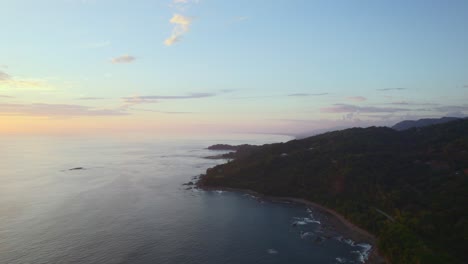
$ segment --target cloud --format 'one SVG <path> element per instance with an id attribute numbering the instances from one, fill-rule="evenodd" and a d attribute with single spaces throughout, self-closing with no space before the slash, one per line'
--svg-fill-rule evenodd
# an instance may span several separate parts
<path id="1" fill-rule="evenodd" d="M 395 105 L 410 105 L 412 104 L 406 101 L 395 101 L 397 102 L 392 102 L 388 104 Z"/>
<path id="2" fill-rule="evenodd" d="M 234 89 L 223 89 L 219 90 L 221 93 L 231 93 L 237 91 Z"/>
<path id="3" fill-rule="evenodd" d="M 13 79 L 11 77 L 11 76 L 6 73 L 2 71 L 0 71 L 0 81 L 5 81 Z"/>
<path id="4" fill-rule="evenodd" d="M 97 109 L 85 106 L 80 105 L 58 104 L 32 103 L 34 104 L 0 104 L 0 115 L 7 116 L 31 116 L 54 117 L 67 117 L 90 116 L 117 116 L 126 115 L 129 114 L 121 110 L 103 109 Z"/>
<path id="5" fill-rule="evenodd" d="M 121 55 L 123 56 L 116 57 L 111 59 L 111 63 L 116 64 L 131 63 L 136 60 L 136 58 L 132 56 L 128 55 Z"/>
<path id="6" fill-rule="evenodd" d="M 0 98 L 14 98 L 16 97 L 5 95 L 0 95 Z"/>
<path id="7" fill-rule="evenodd" d="M 293 97 L 300 97 L 317 96 L 321 96 L 329 94 L 327 93 L 317 93 L 313 94 L 307 93 L 292 93 L 294 94 L 289 94 L 286 96 Z"/>
<path id="8" fill-rule="evenodd" d="M 0 87 L 5 86 L 9 88 L 13 88 L 25 90 L 33 89 L 34 90 L 53 90 L 53 88 L 47 85 L 44 81 L 40 80 L 22 80 L 10 79 L 12 80 L 1 81 L 0 79 Z"/>
<path id="9" fill-rule="evenodd" d="M 241 99 L 260 99 L 271 98 L 288 97 L 305 97 L 322 96 L 330 94 L 328 93 L 291 93 L 293 94 L 274 95 L 267 95 L 251 96 L 233 97 L 229 99 L 233 99 L 236 100 Z"/>
<path id="10" fill-rule="evenodd" d="M 394 101 L 396 102 L 392 102 L 388 104 L 395 105 L 404 105 L 421 106 L 435 106 L 439 104 L 433 103 L 420 103 L 404 101 Z"/>
<path id="11" fill-rule="evenodd" d="M 123 105 L 119 108 L 126 110 L 127 110 L 136 105 L 143 104 L 152 104 L 159 103 L 160 100 L 172 100 L 195 99 L 213 97 L 217 95 L 218 94 L 212 93 L 190 93 L 192 94 L 184 95 L 161 95 L 139 96 L 124 97 L 120 98 L 123 100 Z"/>
<path id="12" fill-rule="evenodd" d="M 195 112 L 179 111 L 162 111 L 146 109 L 137 108 L 133 108 L 130 110 L 139 111 L 150 112 L 166 114 L 192 114 Z"/>
<path id="13" fill-rule="evenodd" d="M 451 106 L 442 106 L 434 108 L 434 110 L 442 112 L 463 112 L 468 111 L 468 105 L 457 106 L 453 105 Z"/>
<path id="14" fill-rule="evenodd" d="M 128 97 L 124 97 L 121 99 L 133 101 L 138 100 L 171 100 L 190 99 L 194 99 L 212 97 L 216 96 L 216 94 L 214 93 L 190 93 L 192 94 L 184 95 L 156 95 L 146 96 Z"/>
<path id="15" fill-rule="evenodd" d="M 122 97 L 123 102 L 121 106 L 118 108 L 124 111 L 132 110 L 136 110 L 135 109 L 131 107 L 142 104 L 152 104 L 159 103 L 158 100 L 154 99 L 146 99 L 139 96 L 133 96 L 131 97 Z"/>
<path id="16" fill-rule="evenodd" d="M 396 91 L 407 90 L 407 88 L 380 88 L 382 89 L 377 89 L 377 91 Z"/>
<path id="17" fill-rule="evenodd" d="M 336 104 L 330 107 L 322 108 L 321 107 L 321 112 L 328 113 L 349 113 L 353 112 L 366 113 L 393 113 L 397 112 L 410 111 L 410 109 L 404 108 L 379 107 L 371 106 L 360 106 L 345 104 Z"/>
<path id="18" fill-rule="evenodd" d="M 127 108 L 133 106 L 133 105 L 151 103 L 158 103 L 157 99 L 145 98 L 138 96 L 134 96 L 132 97 L 124 97 L 122 98 L 124 102 L 123 108 Z"/>
<path id="19" fill-rule="evenodd" d="M 345 98 L 350 101 L 359 102 L 366 101 L 367 99 L 367 98 L 360 96 L 353 96 Z"/>
<path id="20" fill-rule="evenodd" d="M 192 18 L 178 14 L 174 14 L 172 18 L 168 21 L 172 24 L 174 24 L 174 28 L 173 28 L 171 36 L 164 41 L 165 46 L 171 46 L 180 41 L 181 40 L 183 35 L 189 31 L 193 20 Z"/>
<path id="21" fill-rule="evenodd" d="M 76 99 L 81 100 L 102 100 L 107 98 L 101 97 L 81 97 Z"/>
<path id="22" fill-rule="evenodd" d="M 465 85 L 462 87 L 467 88 L 468 88 L 468 85 Z"/>
<path id="23" fill-rule="evenodd" d="M 24 89 L 34 89 L 51 90 L 52 88 L 47 85 L 43 80 L 19 79 L 14 78 L 10 75 L 2 71 L 0 71 L 0 88 L 5 87 L 9 88 Z"/>

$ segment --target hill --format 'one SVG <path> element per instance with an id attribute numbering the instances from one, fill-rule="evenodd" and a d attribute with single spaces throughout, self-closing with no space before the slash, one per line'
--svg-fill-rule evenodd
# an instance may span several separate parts
<path id="1" fill-rule="evenodd" d="M 427 119 L 411 120 L 406 120 L 398 123 L 391 127 L 394 129 L 400 131 L 406 130 L 411 128 L 420 127 L 424 127 L 433 125 L 437 124 L 441 124 L 460 119 L 461 118 L 453 117 L 444 117 L 440 118 Z"/>
<path id="2" fill-rule="evenodd" d="M 198 183 L 200 186 L 250 189 L 267 195 L 295 197 L 310 200 L 335 210 L 351 221 L 376 235 L 379 240 L 379 250 L 394 263 L 462 263 L 467 259 L 468 235 L 468 216 L 466 208 L 468 201 L 468 120 L 464 119 L 422 128 L 416 128 L 400 131 L 383 127 L 355 128 L 323 134 L 309 138 L 282 143 L 265 145 L 242 152 L 242 155 L 234 155 L 234 160 L 207 170 Z"/>

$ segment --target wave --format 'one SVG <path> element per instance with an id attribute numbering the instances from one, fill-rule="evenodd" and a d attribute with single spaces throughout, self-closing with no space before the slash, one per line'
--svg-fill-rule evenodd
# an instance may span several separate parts
<path id="1" fill-rule="evenodd" d="M 312 218 L 304 217 L 294 217 L 295 221 L 293 221 L 293 224 L 300 225 L 305 225 L 310 223 L 321 224 L 321 222 Z"/>
<path id="2" fill-rule="evenodd" d="M 310 236 L 312 236 L 315 234 L 311 232 L 303 232 L 305 233 L 301 233 L 301 235 L 300 235 L 302 239 L 306 238 Z"/>
<path id="3" fill-rule="evenodd" d="M 358 254 L 358 259 L 361 263 L 365 263 L 368 260 L 372 247 L 371 245 L 363 243 L 359 243 L 361 244 L 357 244 L 356 246 L 361 248 L 361 250 L 355 251 L 352 252 Z"/>
<path id="4" fill-rule="evenodd" d="M 278 251 L 274 249 L 268 249 L 267 252 L 269 254 L 278 254 Z"/>
<path id="5" fill-rule="evenodd" d="M 346 259 L 341 257 L 336 257 L 338 258 L 335 258 L 338 264 L 339 263 L 346 263 Z"/>
<path id="6" fill-rule="evenodd" d="M 357 254 L 357 259 L 360 263 L 364 263 L 368 260 L 372 247 L 370 244 L 362 243 L 356 244 L 356 242 L 350 239 L 345 239 L 341 236 L 335 237 L 335 239 L 339 241 L 347 244 L 353 247 L 354 248 L 361 248 L 358 250 L 354 250 L 350 252 L 356 254 Z"/>

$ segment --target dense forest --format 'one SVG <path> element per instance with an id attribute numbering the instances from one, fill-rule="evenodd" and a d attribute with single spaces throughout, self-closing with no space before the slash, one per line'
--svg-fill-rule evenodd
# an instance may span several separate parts
<path id="1" fill-rule="evenodd" d="M 351 221 L 375 234 L 378 238 L 378 249 L 393 263 L 466 263 L 468 256 L 468 120 L 464 119 L 442 124 L 399 131 L 384 127 L 355 128 L 327 133 L 299 140 L 293 140 L 286 143 L 270 144 L 257 147 L 252 146 L 239 148 L 236 153 L 227 156 L 233 159 L 227 163 L 207 170 L 198 183 L 201 186 L 249 189 L 268 195 L 304 198 L 336 210 Z"/>

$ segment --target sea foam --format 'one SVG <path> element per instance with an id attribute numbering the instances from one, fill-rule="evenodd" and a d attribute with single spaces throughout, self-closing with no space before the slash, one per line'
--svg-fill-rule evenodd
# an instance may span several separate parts
<path id="1" fill-rule="evenodd" d="M 279 252 L 277 250 L 273 249 L 268 249 L 267 252 L 269 254 L 276 254 Z"/>

